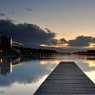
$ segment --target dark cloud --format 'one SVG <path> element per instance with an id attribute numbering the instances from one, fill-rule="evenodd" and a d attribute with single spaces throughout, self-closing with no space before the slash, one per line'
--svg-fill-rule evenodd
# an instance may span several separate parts
<path id="1" fill-rule="evenodd" d="M 6 16 L 6 14 L 2 12 L 1 14 L 0 12 L 0 16 L 3 16 L 1 17 Z"/>
<path id="2" fill-rule="evenodd" d="M 25 8 L 26 11 L 32 12 L 32 9 L 30 8 Z"/>
<path id="3" fill-rule="evenodd" d="M 74 46 L 88 46 L 90 42 L 91 43 L 94 43 L 95 42 L 95 38 L 94 37 L 86 36 L 78 36 L 76 39 L 72 40 L 70 40 L 68 41 L 69 45 Z"/>
<path id="4" fill-rule="evenodd" d="M 55 35 L 56 34 L 50 31 L 48 32 L 42 29 L 38 26 L 33 24 L 23 23 L 25 24 L 14 24 L 12 21 L 8 20 L 0 20 L 0 32 L 2 32 L 8 35 L 12 35 L 13 39 L 21 42 L 27 45 L 28 46 L 29 45 L 33 45 L 48 44 L 50 42 Z"/>

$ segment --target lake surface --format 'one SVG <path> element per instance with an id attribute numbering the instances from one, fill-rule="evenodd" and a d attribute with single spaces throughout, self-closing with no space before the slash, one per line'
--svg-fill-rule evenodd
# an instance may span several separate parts
<path id="1" fill-rule="evenodd" d="M 62 56 L 63 55 L 59 56 L 58 56 L 54 59 L 48 59 L 38 60 L 34 60 L 19 62 L 18 64 L 14 64 L 11 62 L 7 64 L 4 64 L 0 63 L 0 95 L 33 95 L 36 90 L 38 89 L 41 84 L 47 77 L 52 71 L 59 63 L 59 62 L 64 61 L 72 61 L 76 62 L 76 63 L 90 79 L 95 83 L 95 57 L 93 56 L 87 56 L 71 55 L 66 55 Z M 3 61 L 1 60 L 0 60 L 1 62 Z"/>

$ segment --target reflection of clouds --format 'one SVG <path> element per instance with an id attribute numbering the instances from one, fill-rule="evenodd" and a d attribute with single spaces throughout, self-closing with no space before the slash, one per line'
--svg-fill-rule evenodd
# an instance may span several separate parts
<path id="1" fill-rule="evenodd" d="M 53 69 L 55 65 L 54 64 L 39 64 L 39 61 L 34 61 L 30 62 L 27 62 L 20 65 L 17 65 L 14 69 L 13 67 L 13 72 L 9 74 L 6 76 L 0 76 L 0 86 L 4 86 L 11 85 L 11 84 L 16 82 L 20 83 L 24 83 L 25 84 L 38 81 L 41 77 L 49 73 L 52 69 L 52 67 Z M 49 61 L 47 62 L 49 63 Z"/>
<path id="2" fill-rule="evenodd" d="M 88 77 L 95 83 L 95 60 L 83 60 L 85 61 L 82 60 L 78 62 L 76 62 L 77 64 Z"/>
<path id="3" fill-rule="evenodd" d="M 57 60 L 51 61 L 47 60 L 49 61 L 46 60 L 42 60 L 41 62 L 40 60 L 40 64 L 44 64 L 42 65 L 47 64 L 52 64 L 50 63 L 54 64 L 57 64 L 61 61 Z"/>
<path id="4" fill-rule="evenodd" d="M 17 82 L 17 83 L 21 84 L 20 83 L 24 84 L 28 84 L 32 82 L 36 82 L 44 76 L 49 74 L 51 72 L 52 68 L 54 68 L 58 62 L 62 60 L 60 59 L 59 61 L 55 60 L 51 61 L 53 60 L 50 60 L 46 61 L 48 60 L 36 61 L 24 62 L 23 64 L 19 64 L 14 67 L 13 68 L 13 72 L 12 72 L 9 74 L 5 76 L 0 76 L 0 86 L 7 86 Z M 62 58 L 64 62 L 65 60 L 68 61 L 68 60 L 71 61 L 75 61 L 80 68 L 85 72 L 91 72 L 95 71 L 95 60 L 91 60 L 90 62 L 90 60 L 86 60 L 81 58 L 81 60 L 76 57 L 68 57 L 66 56 L 65 58 L 65 56 Z"/>
<path id="5" fill-rule="evenodd" d="M 90 61 L 89 64 L 90 69 L 92 67 L 94 67 L 95 69 L 95 61 Z"/>
<path id="6" fill-rule="evenodd" d="M 95 71 L 91 71 L 89 72 L 85 72 L 88 77 L 95 83 Z"/>
<path id="7" fill-rule="evenodd" d="M 44 64 L 42 65 L 47 64 L 48 64 L 48 61 L 44 60 L 46 61 L 40 61 L 40 64 Z"/>
<path id="8" fill-rule="evenodd" d="M 0 87 L 0 91 L 4 91 L 4 94 L 7 95 L 34 95 L 34 94 L 39 87 L 45 79 L 46 79 L 47 75 L 43 76 L 38 80 L 39 81 L 28 83 L 30 84 L 25 84 L 15 83 L 17 82 L 13 83 L 11 86 L 7 85 L 9 86 L 4 86 Z"/>
<path id="9" fill-rule="evenodd" d="M 95 71 L 95 60 L 79 60 L 81 61 L 76 61 L 77 64 L 83 71 L 87 72 L 91 71 Z"/>
<path id="10" fill-rule="evenodd" d="M 66 55 L 68 56 L 64 56 L 62 57 L 63 61 L 72 61 L 76 63 L 82 70 L 83 68 L 83 71 L 93 71 L 94 70 L 95 72 L 95 56 L 91 56 L 81 55 Z"/>

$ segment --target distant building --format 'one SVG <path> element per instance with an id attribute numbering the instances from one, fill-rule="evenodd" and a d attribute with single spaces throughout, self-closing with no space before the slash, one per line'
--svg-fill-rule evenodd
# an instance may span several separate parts
<path id="1" fill-rule="evenodd" d="M 4 50 L 14 47 L 23 47 L 23 44 L 17 41 L 13 41 L 12 37 L 6 34 L 2 33 L 0 33 L 0 51 L 3 50 Z"/>

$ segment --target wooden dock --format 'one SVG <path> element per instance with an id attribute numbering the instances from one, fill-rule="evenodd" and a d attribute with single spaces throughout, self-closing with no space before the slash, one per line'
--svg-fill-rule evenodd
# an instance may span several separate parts
<path id="1" fill-rule="evenodd" d="M 86 76 L 74 62 L 61 62 L 49 76 L 43 83 L 39 88 L 34 95 L 95 95 L 95 84 Z"/>

